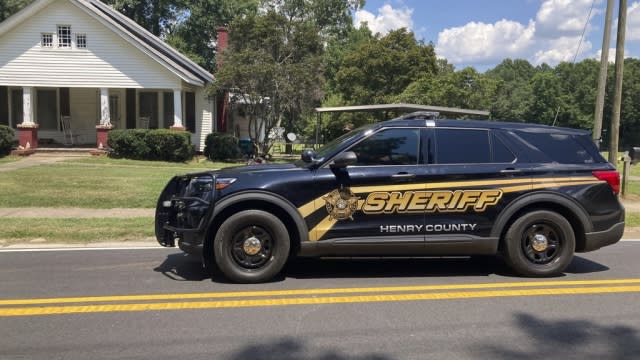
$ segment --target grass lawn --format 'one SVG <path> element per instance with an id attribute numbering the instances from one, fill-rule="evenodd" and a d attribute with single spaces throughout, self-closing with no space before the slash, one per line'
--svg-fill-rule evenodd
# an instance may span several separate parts
<path id="1" fill-rule="evenodd" d="M 640 213 L 636 212 L 628 212 L 626 213 L 625 224 L 626 226 L 635 227 L 636 227 L 640 226 Z"/>
<path id="2" fill-rule="evenodd" d="M 0 227 L 2 231 L 0 237 L 0 244 L 7 246 L 13 243 L 35 242 L 64 243 L 88 243 L 93 242 L 139 240 L 154 236 L 154 219 L 147 217 L 122 219 L 118 218 L 90 219 L 53 219 L 49 218 L 39 219 L 0 218 Z"/>
<path id="3" fill-rule="evenodd" d="M 188 163 L 172 163 L 110 159 L 106 157 L 90 157 L 3 172 L 0 178 L 0 203 L 2 207 L 69 207 L 92 208 L 153 208 L 160 192 L 171 177 L 183 173 L 236 165 L 237 164 L 215 163 L 207 161 Z"/>
<path id="4" fill-rule="evenodd" d="M 19 156 L 14 156 L 8 155 L 10 156 L 0 157 L 0 164 L 4 164 L 14 162 L 19 160 L 22 158 Z"/>

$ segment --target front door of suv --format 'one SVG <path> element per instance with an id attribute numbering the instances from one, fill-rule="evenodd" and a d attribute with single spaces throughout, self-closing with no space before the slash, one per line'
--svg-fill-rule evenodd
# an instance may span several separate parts
<path id="1" fill-rule="evenodd" d="M 423 230 L 424 222 L 424 212 L 416 209 L 416 203 L 424 200 L 413 196 L 413 191 L 423 189 L 426 175 L 424 163 L 424 148 L 421 140 L 425 130 L 418 127 L 382 128 L 345 150 L 354 152 L 358 158 L 356 163 L 338 171 L 337 177 L 328 164 L 317 170 L 314 185 L 320 187 L 325 195 L 315 205 L 317 216 L 309 225 L 311 241 L 326 241 L 348 245 L 363 245 L 364 252 L 375 253 L 377 244 L 381 253 L 405 252 L 413 246 L 422 248 L 424 240 Z M 392 248 L 385 246 L 392 243 Z"/>

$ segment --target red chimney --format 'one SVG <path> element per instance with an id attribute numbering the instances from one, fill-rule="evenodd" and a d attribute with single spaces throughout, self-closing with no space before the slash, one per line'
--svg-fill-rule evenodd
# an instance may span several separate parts
<path id="1" fill-rule="evenodd" d="M 216 56 L 216 60 L 217 66 L 219 69 L 222 64 L 222 57 L 221 55 L 228 45 L 228 31 L 226 27 L 217 27 L 217 37 Z"/>
<path id="2" fill-rule="evenodd" d="M 218 94 L 217 113 L 217 132 L 227 132 L 228 106 L 228 91 L 224 90 Z M 224 27 L 216 27 L 217 35 L 216 58 L 216 63 L 218 70 L 222 65 L 222 54 L 228 45 L 228 30 Z"/>

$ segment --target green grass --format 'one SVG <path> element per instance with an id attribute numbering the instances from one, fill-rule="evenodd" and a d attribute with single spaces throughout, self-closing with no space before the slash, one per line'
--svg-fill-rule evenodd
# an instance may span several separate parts
<path id="1" fill-rule="evenodd" d="M 14 156 L 8 155 L 10 156 L 0 157 L 0 164 L 4 164 L 8 163 L 15 162 L 21 159 L 21 157 L 19 156 Z"/>
<path id="2" fill-rule="evenodd" d="M 0 178 L 0 203 L 2 207 L 69 207 L 92 208 L 145 208 L 154 207 L 160 192 L 170 178 L 176 175 L 190 172 L 235 165 L 206 162 L 177 164 L 171 163 L 110 159 L 106 157 L 93 157 L 66 161 L 3 172 Z"/>
<path id="3" fill-rule="evenodd" d="M 40 218 L 36 219 L 6 218 L 0 218 L 0 226 L 2 230 L 0 237 L 0 244 L 7 245 L 14 243 L 37 242 L 48 243 L 84 243 L 110 241 L 135 241 L 154 236 L 154 219 L 147 217 L 121 219 L 117 218 L 65 219 Z"/>
<path id="4" fill-rule="evenodd" d="M 625 221 L 625 225 L 631 227 L 635 227 L 640 226 L 640 212 L 627 212 L 626 214 Z"/>

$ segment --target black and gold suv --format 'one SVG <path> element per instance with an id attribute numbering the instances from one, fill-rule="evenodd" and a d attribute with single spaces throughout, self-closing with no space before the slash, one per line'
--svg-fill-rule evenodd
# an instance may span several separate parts
<path id="1" fill-rule="evenodd" d="M 581 130 L 515 123 L 432 119 L 419 113 L 356 129 L 314 151 L 306 150 L 299 161 L 289 164 L 268 164 L 230 168 L 178 176 L 171 179 L 159 198 L 156 213 L 156 235 L 161 246 L 178 246 L 186 252 L 201 254 L 204 264 L 215 264 L 231 281 L 248 283 L 266 281 L 278 274 L 291 256 L 448 256 L 501 254 L 514 271 L 524 276 L 549 276 L 562 272 L 572 260 L 574 252 L 587 252 L 618 242 L 624 231 L 624 210 L 618 199 L 619 173 L 599 153 L 587 132 Z"/>

